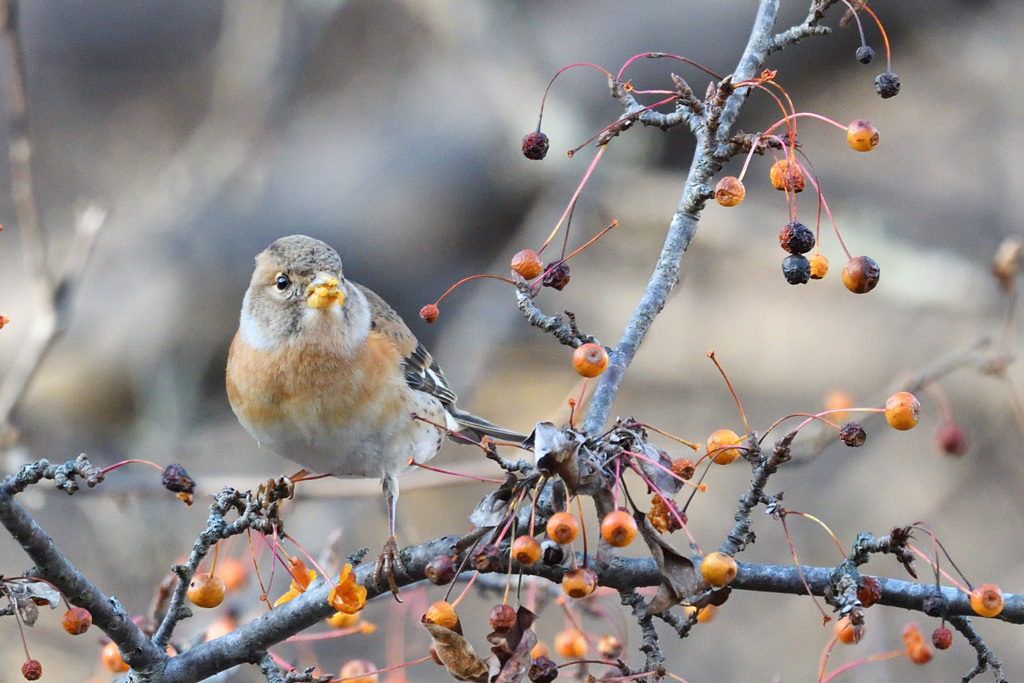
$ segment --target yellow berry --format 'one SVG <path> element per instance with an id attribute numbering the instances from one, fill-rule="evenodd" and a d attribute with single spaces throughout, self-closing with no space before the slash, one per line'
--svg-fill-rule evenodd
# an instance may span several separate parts
<path id="1" fill-rule="evenodd" d="M 834 627 L 836 635 L 839 637 L 839 641 L 848 644 L 854 644 L 860 641 L 864 633 L 864 625 L 854 626 L 850 623 L 850 616 L 845 616 L 838 620 Z"/>
<path id="2" fill-rule="evenodd" d="M 548 537 L 559 544 L 567 544 L 572 542 L 578 534 L 579 530 L 579 525 L 576 519 L 570 513 L 564 512 L 559 512 L 552 515 L 549 519 L 546 526 L 546 530 Z"/>
<path id="3" fill-rule="evenodd" d="M 343 679 L 348 683 L 377 683 L 379 677 L 376 671 L 376 666 L 369 660 L 349 660 L 341 669 L 338 678 Z"/>
<path id="4" fill-rule="evenodd" d="M 709 623 L 716 615 L 718 607 L 714 605 L 708 605 L 697 612 L 697 623 Z"/>
<path id="5" fill-rule="evenodd" d="M 885 415 L 889 425 L 898 430 L 908 430 L 919 424 L 921 404 L 914 395 L 908 392 L 897 392 L 887 399 L 885 407 Z"/>
<path id="6" fill-rule="evenodd" d="M 730 447 L 739 444 L 741 440 L 739 436 L 731 430 L 725 429 L 720 429 L 711 434 L 706 443 L 706 447 L 707 453 L 714 463 L 724 465 L 731 463 L 739 457 L 741 453 L 739 449 Z"/>
<path id="7" fill-rule="evenodd" d="M 598 582 L 598 576 L 594 571 L 588 568 L 579 568 L 568 571 L 564 574 L 562 582 L 563 591 L 572 598 L 582 598 L 588 596 L 596 589 Z"/>
<path id="8" fill-rule="evenodd" d="M 226 590 L 224 581 L 218 576 L 213 576 L 208 573 L 195 573 L 188 587 L 187 596 L 192 603 L 199 607 L 206 608 L 212 608 L 221 604 L 225 596 Z"/>
<path id="9" fill-rule="evenodd" d="M 993 617 L 998 615 L 1002 611 L 1004 604 L 1003 598 L 1001 592 L 998 587 L 993 584 L 983 584 L 974 588 L 970 594 L 970 603 L 974 612 L 983 617 Z"/>
<path id="10" fill-rule="evenodd" d="M 703 558 L 700 569 L 701 574 L 706 581 L 713 586 L 718 587 L 724 586 L 732 582 L 737 573 L 737 565 L 733 557 L 725 553 L 719 552 L 712 552 Z"/>
<path id="11" fill-rule="evenodd" d="M 436 602 L 428 609 L 423 618 L 423 622 L 436 624 L 449 629 L 453 629 L 458 621 L 458 617 L 452 605 L 446 601 L 441 600 Z"/>
<path id="12" fill-rule="evenodd" d="M 130 669 L 123 659 L 116 643 L 110 642 L 104 646 L 101 656 L 101 660 L 104 667 L 108 671 L 114 673 L 123 673 Z"/>
<path id="13" fill-rule="evenodd" d="M 786 159 L 780 159 L 774 163 L 770 170 L 770 179 L 773 186 L 778 190 L 788 190 L 797 193 L 802 192 L 805 187 L 805 178 L 799 166 L 794 160 Z"/>
<path id="14" fill-rule="evenodd" d="M 809 259 L 811 271 L 810 278 L 813 279 L 823 279 L 829 271 L 829 261 L 825 255 L 820 253 L 814 253 Z"/>
<path id="15" fill-rule="evenodd" d="M 326 619 L 327 623 L 332 627 L 338 629 L 348 628 L 356 624 L 360 617 L 358 613 L 351 614 L 344 612 L 335 612 L 332 616 Z"/>
<path id="16" fill-rule="evenodd" d="M 871 151 L 879 142 L 879 132 L 876 127 L 866 120 L 858 119 L 850 123 L 847 129 L 847 141 L 850 147 L 855 150 L 861 152 Z"/>
<path id="17" fill-rule="evenodd" d="M 511 261 L 511 269 L 522 277 L 527 280 L 531 280 L 539 276 L 543 271 L 542 263 L 537 253 L 529 249 L 523 249 L 514 255 Z"/>
<path id="18" fill-rule="evenodd" d="M 731 176 L 725 176 L 717 184 L 715 190 L 715 199 L 721 205 L 727 207 L 732 207 L 741 203 L 745 197 L 745 188 L 743 184 L 737 177 Z"/>
<path id="19" fill-rule="evenodd" d="M 574 351 L 573 358 L 573 364 L 577 372 L 582 376 L 588 378 L 596 377 L 603 373 L 607 367 L 609 362 L 609 358 L 607 352 L 601 345 L 594 343 L 588 343 L 580 346 Z"/>
<path id="20" fill-rule="evenodd" d="M 227 558 L 219 561 L 217 565 L 217 573 L 223 579 L 227 591 L 230 592 L 238 590 L 244 586 L 248 579 L 249 573 L 248 569 L 250 565 L 244 560 L 240 558 Z"/>
<path id="21" fill-rule="evenodd" d="M 620 509 L 609 513 L 601 522 L 601 537 L 610 545 L 614 547 L 624 547 L 630 544 L 636 537 L 638 529 L 635 519 L 625 510 Z"/>
<path id="22" fill-rule="evenodd" d="M 555 649 L 562 658 L 569 659 L 580 659 L 586 654 L 587 648 L 586 638 L 581 632 L 574 628 L 570 628 L 563 631 L 556 635 L 554 642 Z"/>
<path id="23" fill-rule="evenodd" d="M 532 537 L 523 535 L 516 538 L 512 545 L 511 552 L 513 559 L 520 564 L 525 565 L 529 565 L 533 564 L 539 560 L 542 554 L 542 549 L 540 543 Z"/>
<path id="24" fill-rule="evenodd" d="M 606 634 L 599 639 L 598 646 L 598 650 L 604 658 L 614 660 L 622 656 L 624 644 L 620 638 L 610 634 Z"/>

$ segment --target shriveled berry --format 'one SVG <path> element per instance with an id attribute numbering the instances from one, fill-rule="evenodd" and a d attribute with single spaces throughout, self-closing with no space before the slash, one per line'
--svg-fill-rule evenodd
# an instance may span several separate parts
<path id="1" fill-rule="evenodd" d="M 446 601 L 442 600 L 434 603 L 430 606 L 424 615 L 422 620 L 426 623 L 432 623 L 450 629 L 454 629 L 458 621 L 458 617 L 452 605 Z"/>
<path id="2" fill-rule="evenodd" d="M 62 625 L 65 631 L 72 635 L 80 635 L 85 633 L 90 627 L 92 623 L 92 617 L 90 612 L 86 608 L 77 607 L 67 610 L 63 616 Z"/>
<path id="3" fill-rule="evenodd" d="M 935 434 L 935 440 L 938 447 L 943 453 L 955 456 L 962 456 L 967 452 L 968 446 L 968 436 L 965 428 L 951 420 L 945 420 L 939 426 Z"/>
<path id="4" fill-rule="evenodd" d="M 905 628 L 902 635 L 905 645 L 905 651 L 907 655 L 914 663 L 923 665 L 931 661 L 933 655 L 933 651 L 929 644 L 923 638 L 916 623 L 910 623 Z"/>
<path id="5" fill-rule="evenodd" d="M 859 294 L 868 293 L 876 287 L 880 278 L 880 268 L 874 260 L 867 256 L 859 256 L 850 259 L 844 267 L 842 274 L 842 280 L 845 286 L 852 292 Z"/>
<path id="6" fill-rule="evenodd" d="M 780 159 L 774 163 L 770 170 L 770 179 L 773 186 L 778 190 L 786 190 L 798 193 L 803 191 L 805 187 L 805 178 L 798 164 L 792 159 Z"/>
<path id="7" fill-rule="evenodd" d="M 623 509 L 619 509 L 609 513 L 601 522 L 601 537 L 610 545 L 614 547 L 624 547 L 632 543 L 638 532 L 636 521 L 630 513 Z"/>
<path id="8" fill-rule="evenodd" d="M 866 442 L 866 433 L 862 426 L 856 422 L 848 422 L 841 427 L 839 435 L 844 444 L 850 447 L 860 447 Z"/>
<path id="9" fill-rule="evenodd" d="M 428 562 L 425 568 L 425 575 L 434 585 L 445 585 L 454 580 L 456 574 L 456 570 L 453 562 L 450 557 L 443 555 L 438 555 Z"/>
<path id="10" fill-rule="evenodd" d="M 574 628 L 569 628 L 557 634 L 554 641 L 554 646 L 556 651 L 562 658 L 573 660 L 582 658 L 586 654 L 587 648 L 587 644 L 585 636 L 578 630 Z"/>
<path id="11" fill-rule="evenodd" d="M 995 584 L 981 584 L 973 589 L 970 594 L 970 603 L 973 611 L 983 617 L 995 617 L 1003 610 L 1004 602 L 1000 589 Z"/>
<path id="12" fill-rule="evenodd" d="M 598 584 L 598 575 L 590 568 L 581 567 L 566 572 L 563 576 L 562 583 L 563 590 L 568 596 L 576 599 L 585 597 L 591 594 L 596 588 Z"/>
<path id="13" fill-rule="evenodd" d="M 815 245 L 816 241 L 814 233 L 803 224 L 796 221 L 793 221 L 784 226 L 779 233 L 779 238 L 780 244 L 784 250 L 792 254 L 804 254 L 812 249 Z"/>
<path id="14" fill-rule="evenodd" d="M 542 559 L 545 564 L 552 565 L 559 565 L 565 560 L 565 553 L 561 546 L 552 540 L 548 539 L 541 544 L 542 552 Z"/>
<path id="15" fill-rule="evenodd" d="M 572 542 L 578 534 L 579 530 L 579 524 L 575 517 L 569 513 L 565 512 L 559 512 L 552 515 L 547 522 L 546 529 L 547 535 L 555 542 L 561 544 L 567 544 Z"/>
<path id="16" fill-rule="evenodd" d="M 885 409 L 886 420 L 893 428 L 903 431 L 911 429 L 919 423 L 921 406 L 917 398 L 909 392 L 897 392 L 889 397 L 886 402 Z"/>
<path id="17" fill-rule="evenodd" d="M 471 562 L 475 570 L 484 573 L 499 571 L 501 568 L 501 552 L 499 548 L 492 544 L 482 544 L 476 548 L 471 557 Z"/>
<path id="18" fill-rule="evenodd" d="M 855 53 L 856 59 L 863 64 L 868 64 L 873 60 L 875 53 L 871 46 L 863 45 L 858 47 Z"/>
<path id="19" fill-rule="evenodd" d="M 172 463 L 163 470 L 162 477 L 162 485 L 171 492 L 189 495 L 194 493 L 195 487 L 195 480 L 190 477 L 182 465 L 176 463 Z"/>
<path id="20" fill-rule="evenodd" d="M 731 176 L 727 176 L 720 179 L 715 188 L 715 199 L 721 205 L 727 207 L 732 207 L 741 203 L 745 197 L 745 188 L 743 184 L 737 177 Z"/>
<path id="21" fill-rule="evenodd" d="M 700 570 L 701 574 L 706 581 L 713 586 L 718 587 L 724 586 L 732 582 L 737 573 L 737 565 L 733 557 L 725 553 L 719 552 L 712 552 L 705 556 L 701 563 Z"/>
<path id="22" fill-rule="evenodd" d="M 808 260 L 811 268 L 810 277 L 812 279 L 823 279 L 829 271 L 829 262 L 826 256 L 820 253 L 814 253 Z"/>
<path id="23" fill-rule="evenodd" d="M 791 254 L 782 261 L 782 271 L 787 282 L 792 285 L 805 284 L 809 281 L 811 274 L 811 266 L 809 260 L 802 254 Z"/>
<path id="24" fill-rule="evenodd" d="M 742 439 L 736 433 L 731 430 L 725 429 L 720 429 L 712 433 L 708 438 L 706 444 L 706 452 L 715 464 L 726 465 L 736 460 L 741 454 L 740 449 L 731 447 L 738 445 Z"/>
<path id="25" fill-rule="evenodd" d="M 429 324 L 435 322 L 439 316 L 439 307 L 435 304 L 427 304 L 421 308 L 419 314 L 422 319 Z"/>
<path id="26" fill-rule="evenodd" d="M 588 378 L 596 377 L 603 373 L 609 364 L 609 357 L 607 352 L 601 344 L 593 343 L 586 343 L 578 347 L 573 354 L 573 365 L 577 372 L 582 376 Z"/>
<path id="27" fill-rule="evenodd" d="M 32 681 L 38 680 L 42 674 L 42 669 L 41 664 L 38 660 L 30 659 L 23 663 L 22 668 L 21 668 L 23 677 L 27 680 Z"/>
<path id="28" fill-rule="evenodd" d="M 881 598 L 882 592 L 881 585 L 877 578 L 867 575 L 861 575 L 862 584 L 857 591 L 857 597 L 864 607 L 866 608 L 878 603 Z"/>
<path id="29" fill-rule="evenodd" d="M 875 87 L 876 91 L 884 100 L 895 96 L 900 92 L 901 85 L 899 77 L 893 71 L 886 71 L 876 77 L 875 82 Z"/>
<path id="30" fill-rule="evenodd" d="M 187 596 L 192 603 L 199 607 L 206 608 L 212 608 L 221 604 L 225 596 L 226 588 L 224 581 L 218 576 L 214 576 L 207 573 L 195 573 L 189 585 Z"/>
<path id="31" fill-rule="evenodd" d="M 563 261 L 559 261 L 550 266 L 548 270 L 543 277 L 541 286 L 550 287 L 560 291 L 570 282 L 570 270 L 568 265 Z"/>
<path id="32" fill-rule="evenodd" d="M 655 494 L 652 499 L 652 506 L 647 515 L 647 517 L 653 527 L 660 533 L 672 532 L 681 528 L 680 521 L 686 522 L 687 518 L 686 514 L 679 511 L 677 503 L 673 500 L 669 500 L 668 505 L 662 495 Z"/>
<path id="33" fill-rule="evenodd" d="M 527 675 L 529 679 L 532 683 L 550 683 L 557 678 L 559 672 L 556 664 L 547 656 L 542 655 L 533 659 Z"/>
<path id="34" fill-rule="evenodd" d="M 671 469 L 673 473 L 682 479 L 687 480 L 691 479 L 695 473 L 695 464 L 690 460 L 686 458 L 680 458 L 672 461 Z"/>
<path id="35" fill-rule="evenodd" d="M 522 142 L 522 152 L 526 158 L 533 160 L 542 160 L 546 155 L 550 145 L 548 137 L 542 132 L 538 130 L 525 135 Z"/>
<path id="36" fill-rule="evenodd" d="M 530 565 L 536 563 L 540 558 L 542 554 L 542 548 L 540 543 L 532 537 L 523 535 L 518 537 L 512 542 L 511 553 L 513 559 L 520 564 L 525 565 Z"/>
<path id="37" fill-rule="evenodd" d="M 489 624 L 493 631 L 500 633 L 505 633 L 511 630 L 517 622 L 517 617 L 516 610 L 507 604 L 500 604 L 491 609 L 489 616 Z"/>
<path id="38" fill-rule="evenodd" d="M 952 645 L 953 635 L 949 628 L 943 627 L 938 627 L 933 631 L 932 638 L 932 643 L 935 648 L 939 650 L 946 650 Z"/>
<path id="39" fill-rule="evenodd" d="M 856 119 L 850 123 L 847 129 L 847 141 L 849 146 L 856 151 L 863 152 L 871 151 L 879 143 L 879 131 L 874 125 L 867 121 L 862 119 Z"/>
<path id="40" fill-rule="evenodd" d="M 511 269 L 522 277 L 527 280 L 531 280 L 539 276 L 543 271 L 543 265 L 537 253 L 529 249 L 523 249 L 515 254 L 511 261 Z"/>

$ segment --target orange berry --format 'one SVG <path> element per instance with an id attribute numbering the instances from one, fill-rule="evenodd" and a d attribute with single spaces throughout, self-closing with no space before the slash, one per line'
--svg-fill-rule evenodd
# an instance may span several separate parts
<path id="1" fill-rule="evenodd" d="M 737 573 L 737 565 L 733 557 L 725 553 L 719 552 L 712 552 L 705 556 L 701 563 L 700 570 L 701 574 L 706 581 L 713 586 L 718 587 L 724 586 L 732 582 Z"/>
<path id="2" fill-rule="evenodd" d="M 573 364 L 577 372 L 582 376 L 588 378 L 596 377 L 603 373 L 607 367 L 609 362 L 609 358 L 607 352 L 601 345 L 594 343 L 588 343 L 580 346 L 573 352 Z"/>
<path id="3" fill-rule="evenodd" d="M 854 644 L 860 641 L 864 633 L 864 628 L 863 624 L 854 627 L 850 622 L 849 616 L 844 616 L 836 622 L 834 629 L 839 638 L 840 642 L 848 644 Z"/>
<path id="4" fill-rule="evenodd" d="M 609 513 L 601 522 L 601 536 L 608 544 L 614 547 L 624 547 L 630 544 L 636 537 L 638 530 L 636 522 L 632 515 L 625 510 L 620 509 Z"/>
<path id="5" fill-rule="evenodd" d="M 805 186 L 805 178 L 799 166 L 794 160 L 788 159 L 780 159 L 774 163 L 770 170 L 770 179 L 773 186 L 778 190 L 788 190 L 796 193 L 804 191 Z"/>
<path id="6" fill-rule="evenodd" d="M 500 633 L 506 633 L 512 630 L 515 626 L 517 622 L 517 615 L 516 610 L 507 604 L 500 604 L 491 609 L 489 615 L 489 624 L 493 631 Z"/>
<path id="7" fill-rule="evenodd" d="M 204 635 L 204 641 L 211 641 L 233 631 L 237 626 L 237 619 L 233 616 L 228 614 L 213 622 L 207 629 Z"/>
<path id="8" fill-rule="evenodd" d="M 206 608 L 212 608 L 221 604 L 225 596 L 226 589 L 224 581 L 218 576 L 212 576 L 208 573 L 195 573 L 189 585 L 187 596 L 192 603 L 199 607 Z"/>
<path id="9" fill-rule="evenodd" d="M 557 634 L 554 641 L 554 646 L 559 655 L 566 659 L 580 659 L 585 656 L 587 649 L 587 644 L 585 636 L 575 628 L 569 628 Z"/>
<path id="10" fill-rule="evenodd" d="M 716 616 L 718 607 L 714 605 L 707 605 L 699 610 L 697 613 L 697 623 L 708 623 Z"/>
<path id="11" fill-rule="evenodd" d="M 379 677 L 376 671 L 376 666 L 369 660 L 351 660 L 344 664 L 337 678 L 346 679 L 346 683 L 377 683 Z"/>
<path id="12" fill-rule="evenodd" d="M 845 411 L 843 412 L 833 412 L 827 418 L 838 423 L 846 422 L 850 418 L 850 413 L 844 412 L 854 407 L 854 399 L 850 394 L 842 390 L 832 390 L 825 396 L 824 403 L 824 409 L 827 411 Z"/>
<path id="13" fill-rule="evenodd" d="M 998 615 L 1002 611 L 1004 603 L 1000 589 L 995 584 L 983 584 L 974 588 L 970 594 L 970 604 L 975 613 L 983 617 L 993 617 Z"/>
<path id="14" fill-rule="evenodd" d="M 522 277 L 527 280 L 531 280 L 539 276 L 543 271 L 543 265 L 537 253 L 529 249 L 523 249 L 514 255 L 511 261 L 511 269 Z"/>
<path id="15" fill-rule="evenodd" d="M 91 614 L 88 610 L 78 607 L 69 609 L 63 614 L 62 625 L 65 631 L 72 635 L 80 635 L 86 632 L 92 624 L 92 619 Z"/>
<path id="16" fill-rule="evenodd" d="M 887 422 L 894 428 L 898 430 L 909 430 L 919 423 L 921 405 L 914 395 L 908 392 L 897 392 L 887 399 L 885 407 L 885 414 Z"/>
<path id="17" fill-rule="evenodd" d="M 932 638 L 932 643 L 935 648 L 941 650 L 946 650 L 952 645 L 953 635 L 951 631 L 948 628 L 940 626 L 933 631 Z"/>
<path id="18" fill-rule="evenodd" d="M 547 657 L 549 654 L 549 650 L 544 642 L 538 640 L 536 644 L 531 651 L 531 659 L 537 659 L 543 657 Z"/>
<path id="19" fill-rule="evenodd" d="M 570 543 L 577 537 L 579 530 L 579 524 L 575 517 L 569 513 L 565 512 L 559 512 L 552 515 L 547 522 L 546 529 L 547 535 L 554 541 L 559 544 L 566 544 Z"/>
<path id="20" fill-rule="evenodd" d="M 809 259 L 811 271 L 810 278 L 813 279 L 823 279 L 829 271 L 829 261 L 825 255 L 820 253 L 814 253 Z"/>
<path id="21" fill-rule="evenodd" d="M 844 284 L 850 291 L 859 294 L 867 293 L 875 288 L 880 278 L 880 268 L 874 260 L 867 256 L 859 256 L 850 259 L 844 267 L 841 277 Z"/>
<path id="22" fill-rule="evenodd" d="M 597 586 L 598 582 L 598 576 L 592 569 L 583 567 L 567 571 L 563 576 L 562 585 L 563 591 L 572 598 L 582 598 L 591 594 Z"/>
<path id="23" fill-rule="evenodd" d="M 933 654 L 933 650 L 925 641 L 916 623 L 909 623 L 905 628 L 902 635 L 905 645 L 907 655 L 914 663 L 921 664 L 927 664 L 932 658 Z"/>
<path id="24" fill-rule="evenodd" d="M 715 188 L 715 199 L 721 205 L 727 207 L 732 207 L 741 203 L 745 197 L 745 188 L 743 184 L 737 177 L 731 176 L 727 176 L 720 179 Z"/>
<path id="25" fill-rule="evenodd" d="M 348 628 L 355 625 L 358 621 L 360 617 L 358 613 L 351 614 L 344 612 L 335 612 L 332 616 L 326 619 L 327 623 L 332 627 L 338 629 Z"/>
<path id="26" fill-rule="evenodd" d="M 850 147 L 855 150 L 861 152 L 867 152 L 872 150 L 879 142 L 879 132 L 876 127 L 866 120 L 861 119 L 857 119 L 850 123 L 847 129 L 847 141 Z"/>
<path id="27" fill-rule="evenodd" d="M 436 624 L 449 629 L 453 629 L 458 621 L 458 617 L 450 603 L 442 600 L 436 602 L 428 609 L 423 618 L 424 622 Z"/>
<path id="28" fill-rule="evenodd" d="M 716 464 L 725 465 L 734 461 L 739 457 L 741 453 L 739 449 L 729 447 L 739 444 L 741 440 L 739 436 L 731 430 L 725 429 L 721 429 L 712 433 L 709 437 L 706 443 L 706 447 L 707 453 Z"/>
<path id="29" fill-rule="evenodd" d="M 104 668 L 113 673 L 123 673 L 129 670 L 128 666 L 124 661 L 115 642 L 108 642 L 104 647 L 101 656 L 101 660 Z"/>
<path id="30" fill-rule="evenodd" d="M 682 479 L 687 480 L 691 479 L 695 473 L 695 466 L 693 462 L 686 458 L 681 458 L 673 461 L 671 467 L 673 473 Z"/>
<path id="31" fill-rule="evenodd" d="M 518 536 L 512 544 L 511 553 L 514 560 L 520 564 L 525 565 L 529 565 L 533 564 L 539 560 L 542 554 L 541 544 L 531 536 Z"/>
<path id="32" fill-rule="evenodd" d="M 421 308 L 419 315 L 427 324 L 435 322 L 439 316 L 439 307 L 435 304 L 427 304 Z"/>
<path id="33" fill-rule="evenodd" d="M 241 558 L 226 558 L 219 561 L 217 565 L 217 573 L 225 583 L 225 587 L 228 592 L 236 591 L 242 588 L 248 580 L 249 573 L 248 569 L 251 565 Z"/>

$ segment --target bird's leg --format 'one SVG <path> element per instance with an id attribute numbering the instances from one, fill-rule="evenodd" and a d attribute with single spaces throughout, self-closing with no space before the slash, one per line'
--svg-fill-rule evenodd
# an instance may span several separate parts
<path id="1" fill-rule="evenodd" d="M 374 577 L 375 582 L 379 584 L 383 574 L 394 597 L 399 602 L 399 590 L 394 577 L 394 569 L 405 574 L 405 568 L 401 560 L 396 535 L 396 514 L 399 491 L 397 479 L 394 475 L 385 474 L 382 479 L 382 486 L 388 507 L 389 537 L 377 561 Z"/>

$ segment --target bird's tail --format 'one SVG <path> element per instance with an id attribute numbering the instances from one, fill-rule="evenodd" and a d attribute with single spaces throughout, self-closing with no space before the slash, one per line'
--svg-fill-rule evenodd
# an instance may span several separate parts
<path id="1" fill-rule="evenodd" d="M 478 440 L 483 436 L 488 436 L 495 439 L 520 444 L 528 438 L 526 435 L 500 427 L 484 419 L 470 413 L 464 412 L 450 406 L 448 409 L 453 418 L 457 421 L 462 428 L 460 432 L 466 436 L 472 437 Z"/>

